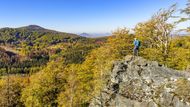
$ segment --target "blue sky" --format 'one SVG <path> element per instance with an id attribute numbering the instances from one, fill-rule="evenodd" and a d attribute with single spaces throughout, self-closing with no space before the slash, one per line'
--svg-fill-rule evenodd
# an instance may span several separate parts
<path id="1" fill-rule="evenodd" d="M 161 8 L 167 8 L 173 4 L 178 2 L 178 8 L 183 8 L 188 0 L 0 0 L 0 28 L 5 27 L 18 27 L 33 24 L 39 25 L 43 27 L 56 30 L 65 32 L 78 33 L 84 32 L 91 33 L 104 33 L 113 31 L 119 27 L 126 27 L 133 28 L 137 23 L 142 22 L 147 20 L 156 12 Z M 179 26 L 182 27 L 187 25 L 183 24 Z"/>

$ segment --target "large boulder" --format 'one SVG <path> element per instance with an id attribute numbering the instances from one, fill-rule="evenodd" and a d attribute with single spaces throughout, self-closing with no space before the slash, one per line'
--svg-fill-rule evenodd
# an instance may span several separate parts
<path id="1" fill-rule="evenodd" d="M 125 61 L 118 61 L 114 63 L 113 68 L 111 72 L 110 78 L 105 87 L 101 92 L 99 96 L 95 97 L 90 104 L 90 107 L 190 107 L 190 74 L 184 71 L 178 71 L 171 69 L 168 68 L 153 61 L 148 61 L 140 57 L 133 58 L 132 56 L 127 56 Z"/>

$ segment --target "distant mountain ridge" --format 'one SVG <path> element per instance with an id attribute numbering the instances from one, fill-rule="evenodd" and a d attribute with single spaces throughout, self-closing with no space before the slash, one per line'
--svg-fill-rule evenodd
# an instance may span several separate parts
<path id="1" fill-rule="evenodd" d="M 47 29 L 38 25 L 27 25 L 29 26 L 25 26 L 14 28 L 8 27 L 0 28 L 0 31 L 9 30 L 17 30 L 22 31 L 25 30 L 23 31 L 36 32 L 45 32 L 49 33 L 47 32 L 56 33 L 65 33 L 67 32 L 63 32 L 50 29 Z M 73 33 L 69 33 L 67 34 L 71 34 L 79 36 L 79 35 Z"/>
<path id="2" fill-rule="evenodd" d="M 33 32 L 46 32 L 59 33 L 65 33 L 67 32 L 63 32 L 50 29 L 47 29 L 38 25 L 27 25 L 29 26 L 25 26 L 14 28 L 8 27 L 0 28 L 0 31 L 10 29 L 19 30 L 23 30 Z"/>
<path id="3" fill-rule="evenodd" d="M 30 47 L 37 46 L 45 46 L 43 47 L 54 45 L 60 43 L 68 43 L 80 41 L 92 41 L 94 40 L 96 42 L 104 41 L 105 42 L 107 38 L 103 35 L 99 36 L 100 35 L 93 35 L 86 33 L 80 34 L 82 35 L 71 33 L 61 32 L 53 30 L 47 29 L 43 27 L 36 25 L 27 25 L 29 26 L 25 26 L 16 28 L 11 28 L 7 27 L 3 28 L 0 29 L 0 45 L 6 45 L 6 44 L 10 45 L 14 47 L 22 47 L 23 43 L 27 46 L 32 46 Z"/>
<path id="4" fill-rule="evenodd" d="M 8 27 L 0 28 L 0 31 L 5 30 L 9 30 L 7 29 L 11 30 L 9 29 L 19 30 L 23 30 L 31 32 L 44 32 L 48 33 L 46 32 L 55 33 L 67 33 L 65 32 L 60 31 L 49 29 L 47 29 L 38 25 L 30 25 L 21 27 L 14 28 Z M 72 34 L 84 37 L 90 38 L 101 37 L 110 36 L 113 34 L 109 33 L 88 33 L 84 32 L 82 33 L 69 33 L 67 34 Z"/>
<path id="5" fill-rule="evenodd" d="M 44 30 L 46 29 L 42 27 L 37 25 L 29 25 L 27 26 L 21 27 L 19 28 L 27 29 L 40 30 Z"/>
<path id="6" fill-rule="evenodd" d="M 28 44 L 26 45 L 28 46 L 32 46 L 40 44 L 46 45 L 47 46 L 63 42 L 65 43 L 73 41 L 81 40 L 82 39 L 86 37 L 82 37 L 76 34 L 63 32 L 59 32 L 54 30 L 47 29 L 37 25 L 29 25 L 27 26 L 16 28 L 11 28 L 5 27 L 7 28 L 1 28 L 0 31 L 0 44 L 10 44 L 15 46 L 19 46 L 20 47 L 22 43 Z"/>
<path id="7" fill-rule="evenodd" d="M 98 37 L 111 36 L 113 34 L 109 33 L 80 33 L 82 34 L 77 34 L 84 37 L 90 37 L 91 38 Z"/>
<path id="8" fill-rule="evenodd" d="M 82 33 L 78 35 L 80 35 L 81 36 L 86 37 L 90 37 L 93 36 L 87 33 Z"/>
<path id="9" fill-rule="evenodd" d="M 14 29 L 22 29 L 32 31 L 44 32 L 48 32 L 59 33 L 66 33 L 64 32 L 57 31 L 55 30 L 47 29 L 38 25 L 27 25 L 29 26 L 25 26 L 16 28 Z"/>

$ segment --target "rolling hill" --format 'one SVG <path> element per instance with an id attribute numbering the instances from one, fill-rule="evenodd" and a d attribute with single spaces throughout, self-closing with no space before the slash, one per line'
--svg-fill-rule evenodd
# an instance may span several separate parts
<path id="1" fill-rule="evenodd" d="M 44 46 L 55 44 L 62 42 L 68 42 L 75 41 L 81 39 L 86 39 L 83 37 L 79 36 L 75 34 L 67 33 L 63 32 L 59 32 L 52 30 L 46 29 L 36 25 L 31 25 L 27 26 L 18 28 L 4 28 L 0 29 L 0 43 L 3 44 L 8 44 L 16 46 L 20 47 L 19 46 L 24 43 L 29 46 L 40 45 L 46 45 Z"/>
<path id="2" fill-rule="evenodd" d="M 62 57 L 64 58 L 66 62 L 64 63 L 80 63 L 84 61 L 85 57 L 91 50 L 100 46 L 107 41 L 107 37 L 99 38 L 89 38 L 70 33 L 60 32 L 53 30 L 47 29 L 37 25 L 28 25 L 30 26 L 26 26 L 17 28 L 1 28 L 0 31 L 0 54 L 2 57 L 0 63 L 1 64 L 0 69 L 0 75 L 4 75 L 5 71 L 5 67 L 9 66 L 9 67 L 13 68 L 10 73 L 14 74 L 23 73 L 21 74 L 26 73 L 30 71 L 34 72 L 37 71 L 45 66 L 49 61 L 54 60 L 58 57 Z M 72 57 L 75 56 L 77 57 Z"/>

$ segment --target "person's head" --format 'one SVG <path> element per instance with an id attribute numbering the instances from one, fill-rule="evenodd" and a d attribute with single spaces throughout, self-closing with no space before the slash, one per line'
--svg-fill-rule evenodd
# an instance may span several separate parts
<path id="1" fill-rule="evenodd" d="M 134 38 L 134 40 L 137 40 L 137 38 Z"/>

